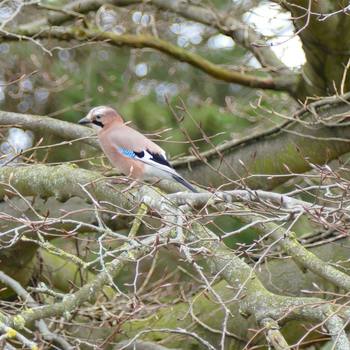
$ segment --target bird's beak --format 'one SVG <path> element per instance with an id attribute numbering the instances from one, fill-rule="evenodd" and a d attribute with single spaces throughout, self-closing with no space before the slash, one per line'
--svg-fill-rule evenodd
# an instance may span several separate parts
<path id="1" fill-rule="evenodd" d="M 91 120 L 87 117 L 85 117 L 81 119 L 78 121 L 78 124 L 84 125 L 92 123 L 91 122 Z"/>

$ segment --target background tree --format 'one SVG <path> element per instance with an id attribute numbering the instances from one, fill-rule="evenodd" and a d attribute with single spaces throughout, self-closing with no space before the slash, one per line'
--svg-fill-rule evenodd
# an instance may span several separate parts
<path id="1" fill-rule="evenodd" d="M 83 349 L 233 349 L 272 348 L 350 349 L 347 328 L 350 315 L 348 293 L 350 289 L 348 235 L 349 172 L 347 158 L 350 147 L 348 136 L 349 77 L 348 4 L 340 1 L 184 1 L 180 0 L 46 1 L 4 0 L 0 5 L 0 93 L 1 110 L 0 206 L 1 226 L 0 274 L 1 288 L 0 340 L 2 348 Z M 202 189 L 199 194 L 186 193 L 170 183 L 140 184 L 130 191 L 103 156 L 92 131 L 75 123 L 93 106 L 103 104 L 115 106 L 124 117 L 166 149 L 178 171 Z"/>

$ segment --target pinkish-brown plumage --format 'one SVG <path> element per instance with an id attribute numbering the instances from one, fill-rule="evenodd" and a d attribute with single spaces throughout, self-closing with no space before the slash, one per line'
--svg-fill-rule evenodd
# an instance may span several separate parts
<path id="1" fill-rule="evenodd" d="M 147 180 L 157 178 L 162 178 L 171 179 L 181 183 L 192 191 L 197 191 L 173 169 L 166 158 L 165 152 L 162 148 L 134 129 L 126 125 L 123 119 L 112 107 L 100 106 L 92 109 L 85 118 L 79 121 L 80 124 L 91 124 L 97 129 L 97 133 L 102 149 L 112 164 L 120 171 L 124 174 L 134 179 L 141 179 Z"/>

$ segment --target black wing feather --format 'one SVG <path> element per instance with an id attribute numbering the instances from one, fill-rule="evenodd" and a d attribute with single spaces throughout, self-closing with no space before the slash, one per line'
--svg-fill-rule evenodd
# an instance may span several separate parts
<path id="1" fill-rule="evenodd" d="M 148 150 L 146 151 L 152 156 L 151 160 L 155 162 L 166 166 L 170 168 L 172 168 L 171 164 L 169 163 L 163 155 L 158 153 L 154 153 Z"/>
<path id="2" fill-rule="evenodd" d="M 133 151 L 135 155 L 139 158 L 143 158 L 145 153 L 143 152 L 145 151 L 141 151 L 139 152 Z"/>

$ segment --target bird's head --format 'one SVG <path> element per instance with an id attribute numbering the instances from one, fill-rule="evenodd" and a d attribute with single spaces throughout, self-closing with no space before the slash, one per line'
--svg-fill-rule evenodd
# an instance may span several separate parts
<path id="1" fill-rule="evenodd" d="M 90 110 L 86 117 L 82 118 L 78 123 L 84 125 L 91 124 L 95 129 L 100 130 L 112 124 L 118 123 L 123 124 L 124 122 L 122 118 L 113 108 L 105 106 L 100 106 L 94 108 Z"/>

